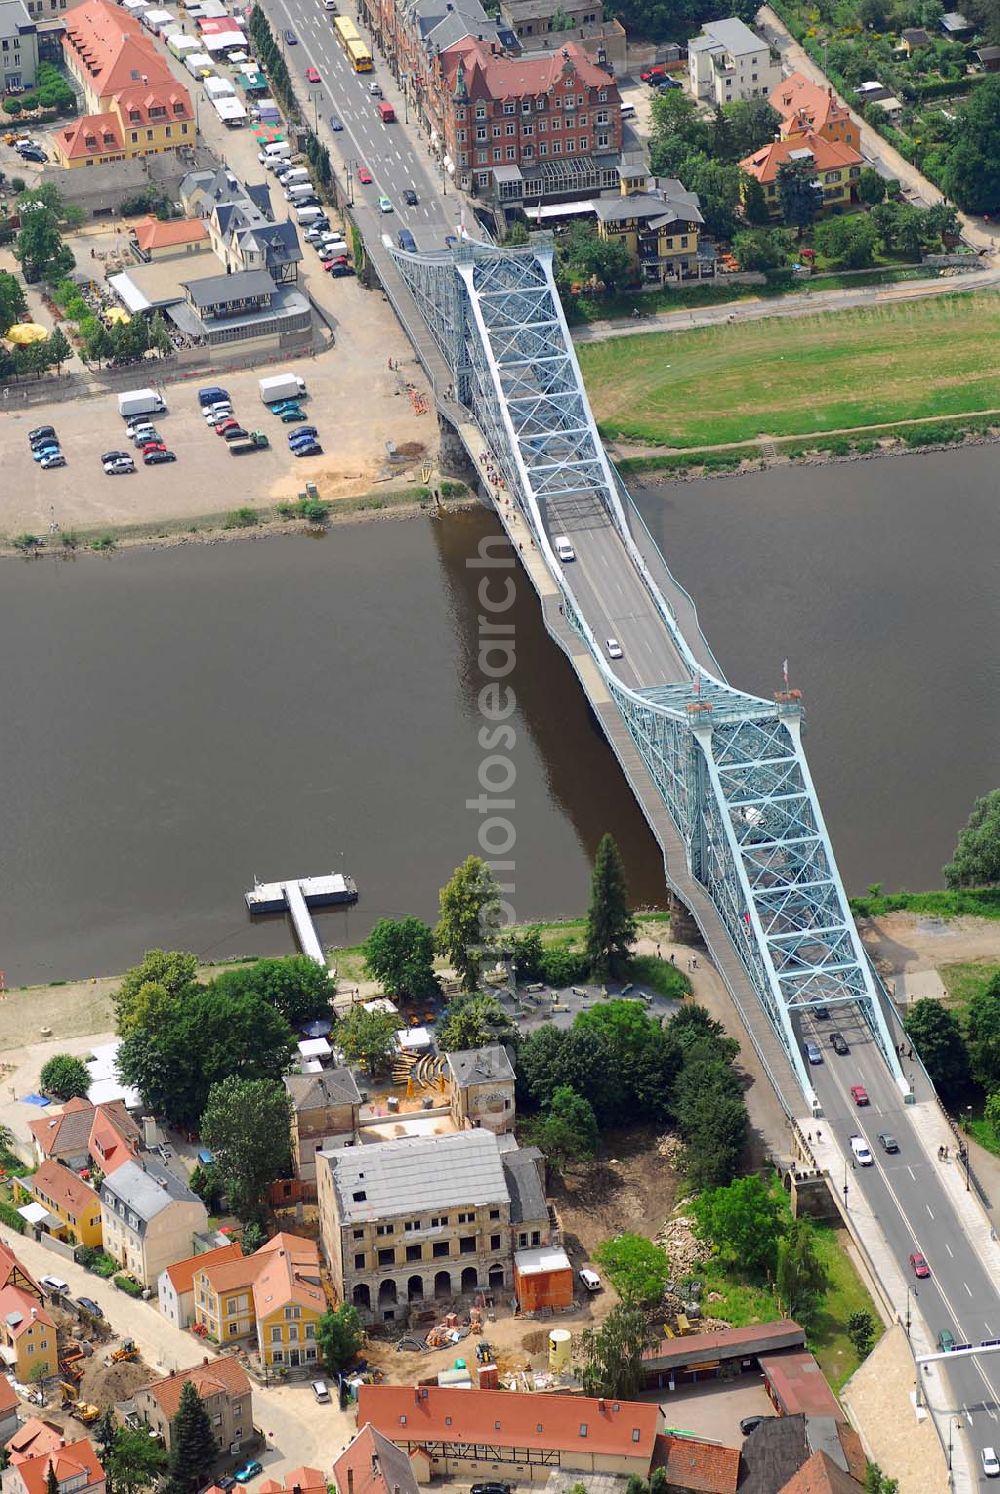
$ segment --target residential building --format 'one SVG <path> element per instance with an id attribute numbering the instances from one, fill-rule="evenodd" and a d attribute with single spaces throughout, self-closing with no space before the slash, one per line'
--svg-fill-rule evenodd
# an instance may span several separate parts
<path id="1" fill-rule="evenodd" d="M 911 56 L 918 50 L 931 44 L 931 37 L 925 28 L 921 27 L 905 28 L 901 31 L 897 50 L 902 52 L 907 56 Z"/>
<path id="2" fill-rule="evenodd" d="M 208 229 L 200 219 L 177 219 L 162 221 L 152 216 L 139 220 L 132 225 L 132 251 L 136 258 L 146 263 L 154 260 L 180 258 L 193 254 L 210 252 L 211 246 Z"/>
<path id="3" fill-rule="evenodd" d="M 55 1423 L 31 1416 L 6 1441 L 5 1445 L 11 1464 L 33 1459 L 46 1453 L 58 1450 L 65 1440 L 64 1429 Z"/>
<path id="4" fill-rule="evenodd" d="M 974 34 L 975 26 L 964 14 L 957 12 L 950 12 L 941 16 L 939 24 L 946 38 L 951 41 L 960 41 L 968 39 Z"/>
<path id="5" fill-rule="evenodd" d="M 653 179 L 642 192 L 626 192 L 624 179 L 619 194 L 595 199 L 598 236 L 609 241 L 625 242 L 637 274 L 645 284 L 662 284 L 714 274 L 715 258 L 700 254 L 700 234 L 704 222 L 697 194 L 686 190 L 678 179 Z"/>
<path id="6" fill-rule="evenodd" d="M 186 1329 L 195 1321 L 193 1280 L 196 1270 L 227 1261 L 243 1260 L 240 1244 L 231 1243 L 186 1258 L 170 1265 L 161 1273 L 158 1282 L 158 1303 L 161 1313 L 178 1328 Z"/>
<path id="7" fill-rule="evenodd" d="M 781 206 L 777 183 L 779 168 L 787 162 L 806 162 L 814 169 L 821 213 L 854 205 L 857 201 L 857 185 L 863 164 L 863 157 L 854 147 L 823 139 L 810 131 L 803 131 L 790 138 L 772 142 L 740 162 L 742 170 L 761 183 L 771 217 L 781 217 Z"/>
<path id="8" fill-rule="evenodd" d="M 107 1485 L 104 1470 L 88 1437 L 78 1441 L 63 1444 L 59 1448 L 13 1464 L 0 1474 L 0 1489 L 3 1494 L 47 1494 L 53 1481 L 58 1494 L 106 1494 Z"/>
<path id="9" fill-rule="evenodd" d="M 292 1133 L 293 1174 L 301 1181 L 305 1199 L 316 1200 L 316 1153 L 339 1138 L 352 1137 L 357 1128 L 362 1097 L 353 1074 L 346 1066 L 324 1070 L 317 1074 L 288 1074 L 283 1080 L 293 1106 Z"/>
<path id="10" fill-rule="evenodd" d="M 211 247 L 231 275 L 261 268 L 267 271 L 275 285 L 293 284 L 297 279 L 302 253 L 295 225 L 290 221 L 275 222 L 269 188 L 265 183 L 245 185 L 226 168 L 191 172 L 182 180 L 180 190 L 181 203 L 188 216 L 203 218 Z"/>
<path id="11" fill-rule="evenodd" d="M 186 1383 L 193 1384 L 207 1411 L 217 1443 L 222 1451 L 236 1453 L 242 1444 L 255 1440 L 252 1411 L 251 1383 L 245 1371 L 234 1357 L 223 1355 L 212 1360 L 204 1359 L 201 1366 L 178 1371 L 172 1375 L 144 1386 L 133 1395 L 130 1418 L 134 1424 L 144 1423 L 161 1438 L 166 1449 L 170 1451 L 172 1422 L 180 1406 L 181 1393 Z"/>
<path id="12" fill-rule="evenodd" d="M 974 56 L 986 72 L 992 73 L 1000 71 L 1000 46 L 983 46 L 975 51 Z"/>
<path id="13" fill-rule="evenodd" d="M 519 1148 L 513 1138 L 509 1137 L 510 1146 L 500 1142 L 502 1168 L 510 1203 L 511 1247 L 513 1251 L 542 1247 L 548 1244 L 551 1231 L 548 1207 L 545 1196 L 545 1159 L 539 1148 L 531 1146 Z"/>
<path id="14" fill-rule="evenodd" d="M 139 1129 L 121 1101 L 112 1101 L 95 1106 L 86 1098 L 73 1098 L 65 1103 L 61 1112 L 29 1123 L 35 1155 L 39 1163 L 49 1160 L 60 1162 L 75 1171 L 80 1171 L 92 1163 L 106 1174 L 139 1154 L 141 1137 Z"/>
<path id="15" fill-rule="evenodd" d="M 15 1435 L 18 1428 L 20 1403 L 16 1392 L 8 1376 L 0 1376 L 0 1443 L 6 1444 L 11 1437 Z"/>
<path id="16" fill-rule="evenodd" d="M 321 1242 L 339 1298 L 356 1306 L 367 1321 L 393 1321 L 408 1316 L 408 1304 L 431 1298 L 446 1300 L 457 1294 L 508 1288 L 512 1282 L 511 1202 L 497 1135 L 481 1129 L 320 1152 L 316 1159 Z"/>
<path id="17" fill-rule="evenodd" d="M 250 1256 L 196 1265 L 193 1275 L 194 1319 L 221 1344 L 255 1336 L 259 1358 L 262 1366 L 311 1364 L 318 1359 L 316 1327 L 328 1304 L 321 1283 L 319 1252 L 314 1241 L 281 1232 Z"/>
<path id="18" fill-rule="evenodd" d="M 759 37 L 741 20 L 732 17 L 705 23 L 701 34 L 688 42 L 688 63 L 691 90 L 695 97 L 709 102 L 714 106 L 768 96 L 781 78 L 780 60 L 765 40 Z"/>
<path id="19" fill-rule="evenodd" d="M 662 1469 L 666 1476 L 667 1488 L 671 1494 L 690 1491 L 694 1494 L 737 1494 L 741 1468 L 741 1452 L 739 1448 L 701 1440 L 688 1434 L 680 1436 L 665 1433 L 657 1436 L 651 1472 Z"/>
<path id="20" fill-rule="evenodd" d="M 542 1393 L 421 1386 L 361 1385 L 358 1397 L 358 1424 L 367 1423 L 408 1454 L 418 1483 L 424 1484 L 437 1477 L 449 1480 L 485 1477 L 493 1481 L 509 1469 L 518 1480 L 544 1480 L 554 1468 L 649 1478 L 663 1416 L 658 1404 Z"/>
<path id="21" fill-rule="evenodd" d="M 140 23 L 110 0 L 85 0 L 67 13 L 63 50 L 66 64 L 84 92 L 87 114 L 67 128 L 57 131 L 53 138 L 60 162 L 68 168 L 146 155 L 195 144 L 195 118 L 188 89 L 175 78 L 167 61 Z"/>
<path id="22" fill-rule="evenodd" d="M 742 1444 L 742 1473 L 738 1494 L 808 1494 L 815 1489 L 823 1490 L 824 1484 L 812 1484 L 802 1477 L 804 1468 L 825 1475 L 828 1463 L 835 1470 L 832 1494 L 861 1494 L 867 1461 L 859 1436 L 844 1420 L 796 1415 L 765 1417 Z"/>
<path id="23" fill-rule="evenodd" d="M 366 1422 L 333 1464 L 333 1480 L 339 1494 L 417 1494 L 418 1486 L 407 1453 Z"/>
<path id="24" fill-rule="evenodd" d="M 509 209 L 546 201 L 575 199 L 618 184 L 622 140 L 621 101 L 617 83 L 607 71 L 594 63 L 578 42 L 569 41 L 556 49 L 511 56 L 497 53 L 486 43 L 468 35 L 434 58 L 429 106 L 432 137 L 442 140 L 442 165 L 464 189 Z"/>
<path id="25" fill-rule="evenodd" d="M 0 0 L 0 93 L 18 93 L 32 88 L 35 83 L 39 57 L 37 27 L 23 0 Z"/>
<path id="26" fill-rule="evenodd" d="M 150 1159 L 143 1161 L 127 1161 L 102 1180 L 100 1192 L 104 1249 L 143 1285 L 155 1288 L 160 1274 L 171 1264 L 192 1254 L 194 1235 L 207 1227 L 208 1215 L 204 1203 L 178 1177 L 159 1162 Z"/>
<path id="27" fill-rule="evenodd" d="M 274 1479 L 266 1479 L 258 1487 L 257 1494 L 327 1494 L 328 1484 L 326 1477 L 321 1470 L 305 1466 L 293 1469 L 284 1475 L 284 1483 Z"/>
<path id="28" fill-rule="evenodd" d="M 55 1374 L 58 1366 L 56 1328 L 45 1307 L 43 1291 L 8 1247 L 0 1242 L 0 1357 L 19 1383 L 25 1384 Z"/>
<path id="29" fill-rule="evenodd" d="M 512 1130 L 515 1114 L 515 1072 L 507 1049 L 499 1044 L 476 1049 L 449 1052 L 444 1055 L 447 1077 L 450 1083 L 450 1105 L 453 1121 L 458 1129 L 481 1126 L 498 1133 Z"/>
<path id="30" fill-rule="evenodd" d="M 29 1177 L 18 1181 L 19 1190 L 31 1197 L 47 1211 L 47 1218 L 40 1221 L 41 1228 L 47 1233 L 70 1244 L 98 1248 L 102 1245 L 101 1206 L 97 1192 L 68 1168 L 59 1163 L 47 1160 Z"/>
<path id="31" fill-rule="evenodd" d="M 861 128 L 852 120 L 849 109 L 837 99 L 831 87 L 823 88 L 798 71 L 781 81 L 772 91 L 768 101 L 781 118 L 780 135 L 787 139 L 797 135 L 811 132 L 823 139 L 846 145 L 861 151 Z"/>
<path id="32" fill-rule="evenodd" d="M 602 0 L 571 0 L 564 6 L 557 0 L 501 0 L 499 18 L 501 24 L 513 32 L 522 48 L 559 45 L 571 40 L 578 41 L 596 64 L 618 76 L 628 71 L 627 39 L 623 25 L 614 18 L 605 18 Z"/>

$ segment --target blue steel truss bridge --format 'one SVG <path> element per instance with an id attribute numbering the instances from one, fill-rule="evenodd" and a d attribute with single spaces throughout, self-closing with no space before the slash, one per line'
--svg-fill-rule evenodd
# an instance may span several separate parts
<path id="1" fill-rule="evenodd" d="M 410 254 L 392 251 L 391 258 L 432 339 L 413 335 L 412 306 L 397 306 L 441 393 L 443 364 L 451 386 L 441 403 L 475 461 L 484 453 L 545 566 L 528 565 L 550 631 L 568 655 L 663 851 L 667 883 L 692 914 L 788 1113 L 822 1112 L 803 1052 L 802 1017 L 812 1011 L 849 1006 L 866 1026 L 904 1100 L 912 1088 L 897 1058 L 889 1004 L 855 929 L 803 748 L 801 701 L 787 688 L 769 701 L 729 685 L 701 633 L 693 604 L 671 575 L 606 453 L 594 421 L 554 280 L 552 239 L 537 233 L 526 248 L 499 249 L 465 240 L 449 251 Z M 553 540 L 569 538 L 576 559 L 560 563 Z M 621 644 L 621 660 L 608 656 L 611 638 Z"/>

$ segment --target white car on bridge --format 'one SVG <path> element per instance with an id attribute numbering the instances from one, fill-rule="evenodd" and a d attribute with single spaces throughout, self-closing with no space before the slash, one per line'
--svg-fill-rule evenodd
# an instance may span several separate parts
<path id="1" fill-rule="evenodd" d="M 864 1167 L 874 1165 L 873 1155 L 865 1138 L 859 1135 L 851 1135 L 850 1142 L 853 1154 L 859 1164 Z"/>

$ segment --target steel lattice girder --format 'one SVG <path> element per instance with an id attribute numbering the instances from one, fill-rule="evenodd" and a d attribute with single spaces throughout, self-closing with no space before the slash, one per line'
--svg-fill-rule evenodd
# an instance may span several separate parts
<path id="1" fill-rule="evenodd" d="M 499 466 L 562 590 L 565 617 L 584 640 L 661 798 L 684 842 L 692 875 L 706 888 L 807 1096 L 814 1095 L 791 1018 L 796 1009 L 854 1001 L 865 1016 L 901 1089 L 906 1088 L 866 957 L 849 911 L 800 740 L 798 711 L 739 692 L 699 667 L 635 546 L 622 501 L 620 480 L 608 461 L 592 417 L 553 280 L 551 248 L 537 235 L 535 247 L 506 251 L 465 243 L 450 255 L 393 255 L 456 379 L 456 391 L 473 413 L 495 463 Z M 549 498 L 591 493 L 611 517 L 660 615 L 678 657 L 696 680 L 633 691 L 614 675 L 548 545 L 542 511 Z"/>

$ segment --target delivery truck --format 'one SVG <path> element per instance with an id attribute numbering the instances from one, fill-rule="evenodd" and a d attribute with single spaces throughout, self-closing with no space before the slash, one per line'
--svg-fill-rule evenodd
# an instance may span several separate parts
<path id="1" fill-rule="evenodd" d="M 377 107 L 380 118 L 383 123 L 395 122 L 395 115 L 393 105 L 383 100 L 378 103 Z"/>
<path id="2" fill-rule="evenodd" d="M 271 404 L 287 400 L 294 400 L 306 395 L 306 382 L 295 373 L 285 373 L 259 379 L 259 389 L 262 403 Z"/>
<path id="3" fill-rule="evenodd" d="M 228 443 L 230 453 L 234 456 L 238 456 L 269 447 L 269 437 L 261 431 L 254 431 L 246 437 L 238 439 Z"/>
<path id="4" fill-rule="evenodd" d="M 144 388 L 124 392 L 118 395 L 118 406 L 120 415 L 124 418 L 145 414 L 161 414 L 166 412 L 165 402 L 155 390 L 150 388 Z"/>

